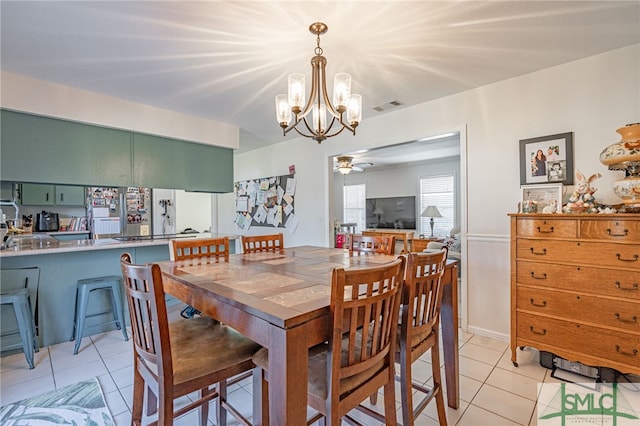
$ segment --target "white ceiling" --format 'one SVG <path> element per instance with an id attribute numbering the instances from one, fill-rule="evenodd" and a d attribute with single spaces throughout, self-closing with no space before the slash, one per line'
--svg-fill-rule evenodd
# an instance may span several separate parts
<path id="1" fill-rule="evenodd" d="M 325 22 L 330 29 L 321 39 L 329 76 L 341 71 L 353 74 L 353 92 L 363 94 L 364 121 L 381 113 L 372 109 L 396 100 L 403 104 L 395 110 L 584 57 L 640 42 L 640 1 L 253 1 L 1 1 L 1 66 L 3 70 L 197 116 L 237 124 L 240 128 L 240 152 L 284 140 L 274 114 L 274 96 L 286 91 L 286 77 L 291 72 L 309 73 L 316 38 L 308 32 L 308 26 L 315 21 Z"/>

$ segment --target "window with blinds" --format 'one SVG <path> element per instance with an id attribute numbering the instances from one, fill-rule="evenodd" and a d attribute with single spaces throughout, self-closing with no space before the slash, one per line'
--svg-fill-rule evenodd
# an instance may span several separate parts
<path id="1" fill-rule="evenodd" d="M 454 193 L 454 174 L 449 175 L 431 176 L 420 179 L 420 214 L 424 211 L 427 206 L 436 206 L 442 217 L 440 218 L 434 218 L 434 235 L 442 237 L 448 236 L 454 225 L 455 218 Z M 431 234 L 430 217 L 424 217 L 420 216 L 420 233 L 428 236 Z"/>
<path id="2" fill-rule="evenodd" d="M 357 223 L 356 232 L 361 232 L 365 229 L 366 206 L 366 202 L 365 198 L 366 194 L 366 184 L 358 184 L 354 185 L 343 185 L 343 204 L 344 208 L 343 215 L 343 219 L 345 223 Z"/>

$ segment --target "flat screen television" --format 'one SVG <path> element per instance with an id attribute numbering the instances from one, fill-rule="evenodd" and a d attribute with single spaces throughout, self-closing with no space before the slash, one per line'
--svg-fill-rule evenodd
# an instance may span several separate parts
<path id="1" fill-rule="evenodd" d="M 366 199 L 366 224 L 367 228 L 395 229 L 416 229 L 416 215 L 415 196 L 372 198 Z"/>

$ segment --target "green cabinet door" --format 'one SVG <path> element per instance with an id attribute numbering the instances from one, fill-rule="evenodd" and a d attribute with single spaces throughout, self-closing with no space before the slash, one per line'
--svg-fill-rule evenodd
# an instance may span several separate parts
<path id="1" fill-rule="evenodd" d="M 55 190 L 55 204 L 58 205 L 81 206 L 85 205 L 85 187 L 81 186 L 56 185 Z"/>
<path id="2" fill-rule="evenodd" d="M 114 186 L 128 186 L 132 181 L 131 170 L 131 132 L 6 110 L 2 110 L 0 118 L 2 122 L 0 137 L 2 154 L 0 162 L 0 177 L 2 181 L 17 182 L 45 182 L 55 184 Z"/>
<path id="3" fill-rule="evenodd" d="M 134 133 L 133 140 L 133 168 L 134 186 L 159 188 L 218 193 L 233 192 L 233 153 L 232 149 L 200 144 L 145 134 Z"/>
<path id="4" fill-rule="evenodd" d="M 22 184 L 20 193 L 21 197 L 21 205 L 54 205 L 55 201 L 55 189 L 54 185 L 46 184 Z"/>

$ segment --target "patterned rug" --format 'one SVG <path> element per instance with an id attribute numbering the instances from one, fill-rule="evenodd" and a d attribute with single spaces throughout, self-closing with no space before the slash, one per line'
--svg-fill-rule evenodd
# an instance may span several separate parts
<path id="1" fill-rule="evenodd" d="M 30 398 L 0 407 L 0 426 L 9 426 L 40 425 L 58 425 L 116 426 L 108 409 L 101 389 L 97 379 L 93 378 Z"/>

